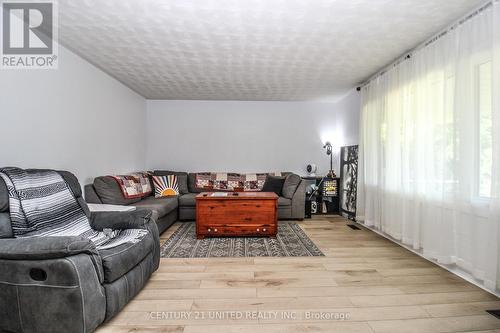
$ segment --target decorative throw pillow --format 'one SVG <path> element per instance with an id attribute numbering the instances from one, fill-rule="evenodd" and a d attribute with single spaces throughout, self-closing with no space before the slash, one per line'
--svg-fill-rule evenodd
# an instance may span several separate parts
<path id="1" fill-rule="evenodd" d="M 261 191 L 263 187 L 267 177 L 267 173 L 251 173 L 253 174 L 248 173 L 250 174 L 245 174 L 241 175 L 241 182 L 243 183 L 243 187 L 244 191 Z"/>
<path id="2" fill-rule="evenodd" d="M 149 180 L 149 176 L 150 176 L 148 172 L 139 172 L 126 175 L 116 175 L 110 176 L 117 182 L 119 186 L 125 199 L 130 199 L 141 198 L 149 195 L 152 193 L 152 189 L 151 184 Z"/>
<path id="3" fill-rule="evenodd" d="M 241 187 L 240 184 L 240 175 L 236 173 L 217 173 L 204 172 L 200 173 L 195 173 L 195 185 L 196 189 L 206 191 L 234 191 Z"/>
<path id="4" fill-rule="evenodd" d="M 177 180 L 179 189 L 179 194 L 185 194 L 189 193 L 188 184 L 188 173 L 186 172 L 173 171 L 165 170 L 156 170 L 153 172 L 153 176 L 164 176 L 173 175 L 177 176 Z"/>
<path id="5" fill-rule="evenodd" d="M 290 199 L 292 199 L 295 192 L 297 188 L 301 182 L 301 177 L 295 174 L 290 174 L 285 177 L 285 180 L 282 191 L 283 197 Z"/>
<path id="6" fill-rule="evenodd" d="M 282 191 L 285 180 L 285 178 L 283 177 L 277 177 L 268 175 L 264 184 L 262 188 L 262 192 L 273 192 L 280 196 L 282 195 Z"/>
<path id="7" fill-rule="evenodd" d="M 155 198 L 158 198 L 179 195 L 179 189 L 177 177 L 176 175 L 168 175 L 164 176 L 154 176 L 152 177 L 155 190 Z"/>
<path id="8" fill-rule="evenodd" d="M 195 186 L 197 189 L 208 190 L 209 190 L 213 189 L 213 182 L 214 182 L 212 173 L 206 172 L 195 173 Z"/>

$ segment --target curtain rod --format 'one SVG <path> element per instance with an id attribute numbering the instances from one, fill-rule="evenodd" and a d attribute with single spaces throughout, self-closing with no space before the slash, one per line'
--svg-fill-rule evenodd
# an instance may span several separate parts
<path id="1" fill-rule="evenodd" d="M 500 0 L 491 0 L 474 10 L 468 14 L 464 16 L 440 32 L 436 34 L 414 48 L 409 50 L 404 53 L 404 56 L 399 57 L 388 65 L 384 67 L 373 75 L 367 80 L 360 84 L 356 89 L 359 91 L 365 86 L 375 79 L 383 75 L 392 68 L 397 66 L 408 59 L 410 59 L 415 52 L 426 47 L 431 44 L 435 42 L 450 32 L 474 17 L 481 13 L 488 8 L 493 5 L 494 2 L 500 2 Z"/>

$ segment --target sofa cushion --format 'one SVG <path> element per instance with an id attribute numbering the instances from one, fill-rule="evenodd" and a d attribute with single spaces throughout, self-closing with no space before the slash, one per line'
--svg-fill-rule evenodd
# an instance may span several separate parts
<path id="1" fill-rule="evenodd" d="M 155 176 L 159 176 L 176 175 L 178 184 L 179 192 L 181 194 L 185 194 L 189 193 L 188 184 L 188 174 L 185 172 L 172 171 L 164 170 L 155 170 L 153 174 Z"/>
<path id="2" fill-rule="evenodd" d="M 0 212 L 0 238 L 11 238 L 13 237 L 13 233 L 11 225 L 10 214 L 7 212 Z"/>
<path id="3" fill-rule="evenodd" d="M 191 221 L 196 219 L 196 211 L 195 207 L 185 206 L 181 206 L 179 209 L 179 219 L 182 221 L 186 221 L 191 220 Z"/>
<path id="4" fill-rule="evenodd" d="M 125 275 L 116 280 L 112 283 L 104 284 L 106 299 L 106 316 L 105 321 L 108 321 L 120 312 L 120 310 L 124 308 L 126 304 L 136 296 L 146 284 L 154 270 L 154 260 L 152 255 L 148 255 L 135 267 Z M 139 329 L 136 331 L 145 331 L 140 329 Z"/>
<path id="5" fill-rule="evenodd" d="M 104 272 L 104 282 L 111 283 L 124 275 L 137 265 L 149 254 L 153 251 L 154 245 L 153 235 L 149 233 L 136 243 L 127 243 L 108 249 L 99 250 L 99 253 L 102 260 L 102 264 Z"/>
<path id="6" fill-rule="evenodd" d="M 98 204 L 102 204 L 102 202 L 95 190 L 93 184 L 88 184 L 84 185 L 84 193 L 85 201 L 88 203 Z"/>
<path id="7" fill-rule="evenodd" d="M 285 179 L 284 177 L 279 177 L 268 175 L 264 184 L 262 188 L 263 193 L 264 192 L 273 192 L 280 196 L 282 195 L 282 191 Z"/>
<path id="8" fill-rule="evenodd" d="M 3 179 L 0 176 L 0 213 L 3 212 L 7 212 L 9 209 L 9 199 L 7 187 Z"/>
<path id="9" fill-rule="evenodd" d="M 159 219 L 164 216 L 177 209 L 178 205 L 178 196 L 173 196 L 171 197 L 165 197 L 159 198 L 149 197 L 144 199 L 139 202 L 132 204 L 139 208 L 145 208 L 156 211 L 158 214 Z"/>
<path id="10" fill-rule="evenodd" d="M 108 176 L 102 176 L 94 179 L 94 188 L 99 197 L 104 204 L 127 205 L 138 202 L 142 199 L 140 198 L 126 199 L 123 195 L 122 191 L 116 180 L 112 177 Z"/>
<path id="11" fill-rule="evenodd" d="M 79 182 L 77 178 L 73 173 L 66 171 L 57 171 L 68 185 L 68 186 L 75 196 L 76 197 L 82 197 L 82 190 Z"/>
<path id="12" fill-rule="evenodd" d="M 71 172 L 65 171 L 57 171 L 66 182 L 73 193 L 77 198 L 82 196 L 81 188 L 77 178 Z M 3 179 L 0 177 L 0 212 L 7 212 L 9 209 L 9 199 L 7 187 Z"/>
<path id="13" fill-rule="evenodd" d="M 286 176 L 282 191 L 282 196 L 289 199 L 292 199 L 295 192 L 297 188 L 301 181 L 301 177 L 295 174 L 290 174 Z"/>
<path id="14" fill-rule="evenodd" d="M 195 196 L 196 198 L 197 193 L 189 193 L 187 194 L 181 195 L 179 198 L 179 206 L 182 207 L 195 207 L 196 205 L 196 201 Z"/>
<path id="15" fill-rule="evenodd" d="M 279 207 L 286 206 L 291 206 L 292 202 L 292 200 L 287 198 L 281 197 L 279 197 L 278 200 L 278 205 Z"/>

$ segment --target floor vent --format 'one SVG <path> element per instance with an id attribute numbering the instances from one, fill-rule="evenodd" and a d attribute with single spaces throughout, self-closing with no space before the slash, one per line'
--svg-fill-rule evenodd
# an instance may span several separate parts
<path id="1" fill-rule="evenodd" d="M 354 230 L 362 230 L 360 228 L 355 225 L 351 224 L 347 224 L 347 226 Z"/>
<path id="2" fill-rule="evenodd" d="M 499 319 L 500 319 L 500 309 L 495 309 L 497 310 L 486 310 L 486 312 L 494 316 Z"/>

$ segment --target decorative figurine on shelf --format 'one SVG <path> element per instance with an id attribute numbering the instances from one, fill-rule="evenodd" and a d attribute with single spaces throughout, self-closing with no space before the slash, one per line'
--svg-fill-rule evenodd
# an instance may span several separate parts
<path id="1" fill-rule="evenodd" d="M 336 175 L 333 169 L 333 152 L 332 145 L 331 143 L 327 141 L 323 147 L 324 148 L 326 148 L 326 153 L 329 157 L 330 155 L 330 168 L 328 173 L 326 177 L 329 178 L 336 178 Z"/>
<path id="2" fill-rule="evenodd" d="M 315 201 L 311 201 L 311 213 L 313 214 L 317 214 L 317 202 Z"/>

